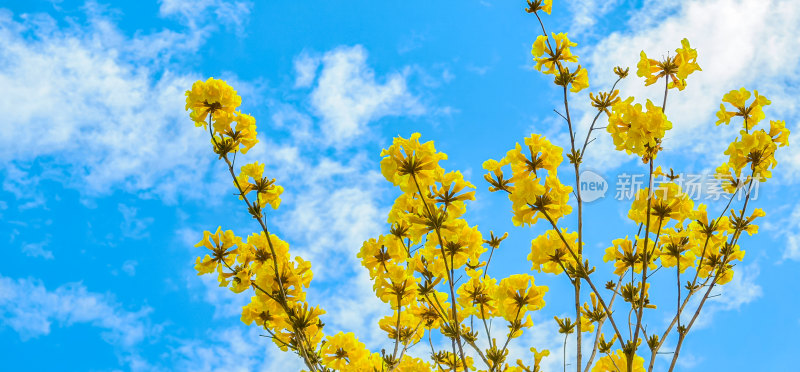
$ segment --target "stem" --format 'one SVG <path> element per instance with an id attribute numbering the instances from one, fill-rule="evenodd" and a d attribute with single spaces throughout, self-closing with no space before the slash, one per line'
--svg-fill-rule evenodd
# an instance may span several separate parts
<path id="1" fill-rule="evenodd" d="M 675 365 L 680 352 L 681 347 L 686 336 L 698 317 L 704 305 L 715 285 L 726 264 L 727 264 L 728 252 L 726 252 L 720 262 L 720 266 L 716 271 L 714 278 L 711 282 L 692 318 L 686 328 L 685 332 L 679 335 L 679 339 L 669 370 L 670 372 L 674 370 Z M 751 174 L 751 178 L 748 187 L 747 192 L 743 206 L 741 210 L 741 217 L 744 218 L 752 189 L 752 184 L 754 179 Z M 741 234 L 741 229 L 737 226 L 731 239 L 729 246 L 735 246 Z"/>
<path id="2" fill-rule="evenodd" d="M 256 218 L 266 236 L 267 240 L 273 259 L 274 276 L 280 291 L 279 303 L 288 317 L 292 318 L 291 312 L 286 301 L 287 298 L 281 277 L 279 273 L 279 268 L 277 259 L 278 257 L 271 241 L 270 235 L 266 223 L 266 216 L 264 219 Z M 317 371 L 317 367 L 313 364 L 308 356 L 307 346 L 302 343 L 308 343 L 308 347 L 310 350 L 310 345 L 303 331 L 292 326 L 294 332 L 298 337 L 301 354 L 307 367 L 312 371 Z M 227 154 L 222 154 L 221 157 L 225 162 L 232 177 L 235 185 L 239 193 L 249 210 L 254 210 L 253 204 L 248 199 L 235 174 L 232 163 L 229 159 Z M 215 146 L 219 146 L 212 131 L 212 120 L 213 114 L 210 114 L 208 119 L 209 131 Z M 262 292 L 267 293 L 262 288 Z M 258 196 L 255 201 L 258 202 Z"/>
<path id="3" fill-rule="evenodd" d="M 397 312 L 396 333 L 395 342 L 393 354 L 393 358 L 397 356 L 397 352 L 400 341 L 400 333 L 401 310 L 402 309 L 401 302 L 401 295 L 399 292 L 397 296 L 398 306 Z M 405 283 L 404 285 L 404 291 L 405 289 Z"/>
<path id="4" fill-rule="evenodd" d="M 453 326 L 460 356 L 464 365 L 464 370 L 467 371 L 467 363 L 464 354 L 460 334 L 460 323 L 457 316 L 456 299 L 453 281 L 452 268 L 448 266 L 444 246 L 439 227 L 436 227 L 435 230 L 439 243 L 440 248 L 445 267 L 448 277 L 448 281 L 451 297 L 451 306 L 453 314 Z M 434 217 L 434 216 L 423 195 L 415 174 L 411 172 L 412 179 L 413 179 L 421 199 L 427 211 L 429 216 Z"/>
<path id="5" fill-rule="evenodd" d="M 646 287 L 647 273 L 647 268 L 650 260 L 649 256 L 648 247 L 650 220 L 650 213 L 652 193 L 653 158 L 655 157 L 655 153 L 650 156 L 649 163 L 648 197 L 647 202 L 647 211 L 645 235 L 644 248 L 645 255 L 643 259 L 642 287 L 640 293 L 640 305 L 637 314 L 637 321 L 633 338 L 633 344 L 635 349 L 638 342 L 639 334 L 639 330 L 641 326 L 642 317 L 644 310 L 644 295 Z M 662 105 L 662 113 L 665 113 L 669 84 L 669 78 L 665 76 L 665 84 L 664 95 Z M 632 363 L 635 352 L 631 352 L 627 357 L 628 364 L 627 368 L 628 372 L 632 372 Z"/>
<path id="6" fill-rule="evenodd" d="M 650 260 L 648 250 L 649 250 L 648 246 L 650 230 L 650 213 L 652 197 L 653 159 L 652 156 L 649 161 L 649 173 L 648 190 L 646 215 L 645 236 L 643 249 L 644 253 L 643 257 L 642 286 L 640 291 L 639 306 L 636 323 L 632 344 L 636 347 L 639 336 L 639 331 L 641 327 L 642 317 L 644 309 L 644 298 L 646 286 L 648 264 Z M 635 353 L 634 351 L 627 356 L 628 372 L 632 371 L 633 358 Z"/>
<path id="7" fill-rule="evenodd" d="M 586 148 L 589 143 L 589 139 L 593 130 L 594 130 L 594 126 L 596 122 L 599 117 L 604 111 L 600 110 L 594 118 L 587 133 L 584 143 L 580 153 L 582 158 L 585 153 Z M 619 77 L 612 86 L 610 93 L 613 93 L 617 84 L 623 78 Z"/>
<path id="8" fill-rule="evenodd" d="M 619 339 L 621 340 L 623 339 L 612 316 L 612 314 L 609 308 L 606 304 L 596 287 L 591 280 L 588 275 L 582 278 L 590 285 L 592 290 L 595 294 L 603 307 Z M 557 227 L 555 223 L 546 211 L 542 208 L 541 212 L 550 223 L 561 239 L 564 244 L 566 249 L 570 252 L 577 262 L 581 262 L 580 261 L 566 240 L 561 232 Z"/>
<path id="9" fill-rule="evenodd" d="M 566 372 L 566 345 L 568 337 L 568 334 L 565 334 L 565 337 L 563 345 L 563 368 L 564 372 Z"/>
<path id="10" fill-rule="evenodd" d="M 596 355 L 598 348 L 599 343 L 599 339 L 603 325 L 608 316 L 607 316 L 598 322 L 595 338 L 594 344 L 592 349 L 592 353 L 589 358 L 585 367 L 584 372 L 588 372 Z M 609 308 L 613 307 L 614 302 L 619 290 L 625 271 L 620 276 L 618 280 L 617 284 L 611 299 L 609 303 Z M 619 341 L 622 342 L 622 340 Z"/>

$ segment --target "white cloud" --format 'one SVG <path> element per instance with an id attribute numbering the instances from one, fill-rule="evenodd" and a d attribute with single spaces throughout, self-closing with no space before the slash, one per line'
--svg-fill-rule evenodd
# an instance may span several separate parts
<path id="1" fill-rule="evenodd" d="M 663 86 L 644 87 L 643 80 L 635 75 L 640 50 L 659 58 L 680 46 L 680 40 L 685 36 L 699 52 L 698 62 L 704 70 L 689 76 L 687 88 L 683 92 L 671 91 L 667 103 L 667 115 L 674 127 L 668 134 L 664 144 L 668 151 L 683 151 L 689 156 L 698 156 L 703 166 L 719 164 L 727 142 L 733 139 L 739 130 L 733 126 L 714 126 L 716 112 L 723 94 L 743 86 L 749 89 L 757 89 L 774 103 L 766 110 L 768 118 L 787 119 L 787 125 L 795 131 L 798 130 L 795 98 L 800 91 L 795 72 L 800 64 L 800 40 L 796 36 L 800 31 L 800 9 L 791 1 L 693 0 L 658 9 L 654 14 L 647 5 L 632 15 L 632 31 L 613 33 L 592 47 L 592 52 L 583 59 L 591 65 L 591 78 L 593 86 L 608 89 L 615 78 L 611 71 L 615 65 L 631 66 L 631 73 L 618 87 L 623 98 L 632 95 L 642 99 L 649 98 L 660 104 L 663 93 Z M 598 141 L 592 145 L 590 160 L 596 168 L 609 169 L 632 158 L 613 151 L 608 134 L 603 131 L 597 133 Z M 580 120 L 584 130 L 588 127 L 592 111 L 587 105 L 585 113 Z M 782 168 L 795 176 L 800 176 L 800 160 L 790 169 Z M 721 135 L 696 135 L 713 131 Z M 793 158 L 800 159 L 799 153 L 794 153 Z"/>
<path id="2" fill-rule="evenodd" d="M 66 284 L 49 291 L 41 281 L 33 279 L 16 279 L 0 276 L 0 326 L 12 328 L 23 341 L 50 334 L 53 323 L 65 327 L 75 324 L 85 323 L 102 330 L 101 336 L 104 341 L 127 350 L 155 335 L 159 332 L 160 327 L 150 324 L 148 316 L 152 310 L 146 306 L 135 312 L 125 310 L 108 295 L 90 292 L 80 283 Z"/>
<path id="3" fill-rule="evenodd" d="M 763 295 L 763 288 L 755 282 L 760 273 L 760 267 L 757 261 L 746 265 L 741 265 L 736 266 L 733 280 L 725 285 L 715 287 L 716 289 L 711 293 L 716 297 L 710 297 L 706 302 L 704 307 L 693 326 L 692 330 L 702 329 L 710 325 L 716 313 L 720 311 L 725 311 L 738 310 L 743 306 L 752 302 Z M 694 309 L 696 309 L 705 292 L 701 292 L 693 298 L 687 306 L 690 311 L 686 311 L 681 314 L 683 324 L 688 324 L 694 314 Z"/>
<path id="4" fill-rule="evenodd" d="M 380 82 L 376 79 L 374 71 L 366 64 L 367 52 L 364 47 L 357 45 L 352 47 L 340 47 L 324 54 L 321 58 L 322 69 L 317 80 L 317 84 L 310 95 L 312 107 L 321 118 L 322 133 L 329 144 L 341 148 L 346 146 L 356 137 L 365 132 L 367 123 L 388 116 L 408 115 L 412 116 L 425 114 L 426 109 L 417 96 L 408 91 L 406 74 L 401 72 L 390 73 Z"/>
<path id="5" fill-rule="evenodd" d="M 296 75 L 295 83 L 295 87 L 298 88 L 310 87 L 312 84 L 316 75 L 320 62 L 319 58 L 315 58 L 304 52 L 294 58 L 294 66 Z"/>
<path id="6" fill-rule="evenodd" d="M 134 260 L 128 260 L 123 263 L 123 264 L 121 268 L 123 272 L 130 276 L 135 276 L 136 272 L 136 267 L 138 264 L 138 262 Z"/>
<path id="7" fill-rule="evenodd" d="M 260 333 L 257 327 L 245 327 L 241 324 L 237 326 L 208 332 L 208 339 L 181 340 L 179 345 L 172 350 L 171 355 L 175 360 L 171 369 L 189 371 L 274 371 L 281 370 L 290 371 L 301 370 L 303 366 L 301 359 L 294 354 L 280 351 L 274 343 L 265 337 L 259 337 Z"/>
<path id="8" fill-rule="evenodd" d="M 253 5 L 251 1 L 200 0 L 160 0 L 159 14 L 163 16 L 176 16 L 189 27 L 194 29 L 203 27 L 209 24 L 221 24 L 226 27 L 233 29 L 241 36 L 248 21 Z M 214 18 L 209 16 L 213 14 Z"/>
<path id="9" fill-rule="evenodd" d="M 35 243 L 27 243 L 23 244 L 22 248 L 22 252 L 31 257 L 40 257 L 45 259 L 50 260 L 54 259 L 53 253 L 45 248 L 50 242 L 46 240 L 41 242 Z"/>
<path id="10" fill-rule="evenodd" d="M 600 19 L 615 7 L 619 0 L 602 1 L 594 0 L 584 0 L 580 1 L 575 1 L 567 2 L 566 4 L 572 14 L 569 33 L 571 37 L 580 36 L 587 31 L 591 32 L 592 27 L 597 23 L 598 19 Z"/>
<path id="11" fill-rule="evenodd" d="M 189 122 L 185 113 L 183 92 L 196 79 L 174 73 L 159 61 L 174 50 L 185 51 L 184 44 L 195 36 L 169 32 L 168 44 L 156 40 L 160 34 L 138 34 L 132 38 L 122 35 L 102 13 L 90 12 L 87 24 L 64 29 L 54 28 L 55 20 L 47 15 L 21 17 L 22 21 L 15 21 L 9 11 L 0 12 L 0 83 L 10 93 L 0 104 L 5 119 L 0 123 L 0 160 L 7 164 L 4 190 L 13 183 L 37 181 L 28 174 L 31 162 L 41 162 L 46 171 L 36 177 L 58 180 L 89 195 L 107 194 L 116 189 L 163 197 L 172 201 L 181 196 L 198 197 L 210 191 L 184 186 L 206 178 L 211 162 L 204 133 Z"/>
<path id="12" fill-rule="evenodd" d="M 776 226 L 768 225 L 764 227 L 773 233 L 778 237 L 785 236 L 786 240 L 786 244 L 782 256 L 782 260 L 787 260 L 785 259 L 800 261 L 800 203 L 794 207 L 791 213 L 787 218 L 778 221 Z"/>
<path id="13" fill-rule="evenodd" d="M 153 223 L 153 218 L 149 217 L 141 218 L 137 216 L 138 208 L 130 207 L 120 203 L 118 205 L 118 209 L 123 217 L 123 221 L 120 226 L 122 234 L 126 237 L 137 239 L 140 239 L 149 236 L 148 229 L 149 225 Z"/>
<path id="14" fill-rule="evenodd" d="M 191 275 L 187 279 L 187 289 L 190 293 L 202 295 L 202 300 L 213 305 L 215 310 L 213 316 L 215 320 L 230 318 L 239 318 L 242 312 L 242 308 L 250 302 L 251 291 L 237 294 L 233 292 L 228 288 L 220 288 L 216 275 L 207 275 L 197 276 L 193 268 Z M 199 288 L 201 284 L 202 288 Z"/>

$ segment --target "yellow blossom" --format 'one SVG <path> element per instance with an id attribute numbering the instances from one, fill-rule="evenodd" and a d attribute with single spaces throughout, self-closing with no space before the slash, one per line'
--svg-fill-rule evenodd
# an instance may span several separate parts
<path id="1" fill-rule="evenodd" d="M 681 42 L 682 47 L 677 49 L 675 56 L 668 56 L 661 60 L 657 60 L 648 58 L 645 52 L 641 51 L 640 56 L 640 60 L 637 66 L 637 75 L 645 78 L 645 86 L 653 85 L 659 78 L 664 77 L 669 78 L 668 88 L 677 88 L 681 90 L 685 89 L 687 76 L 695 71 L 702 71 L 696 62 L 697 56 L 697 51 L 691 48 L 688 40 L 684 38 Z"/>
<path id="2" fill-rule="evenodd" d="M 612 113 L 608 118 L 607 130 L 611 135 L 617 150 L 625 151 L 629 154 L 633 153 L 646 159 L 654 158 L 660 148 L 661 142 L 667 130 L 672 129 L 672 123 L 668 121 L 661 108 L 656 106 L 648 99 L 646 105 L 646 112 L 642 110 L 642 104 L 633 104 L 633 96 L 617 103 L 612 106 Z"/>
<path id="3" fill-rule="evenodd" d="M 447 155 L 436 151 L 432 141 L 424 143 L 419 143 L 420 133 L 414 133 L 408 140 L 401 137 L 395 137 L 392 146 L 382 151 L 381 170 L 384 177 L 407 193 L 418 193 L 417 186 L 423 191 L 431 186 L 439 168 L 438 161 L 447 159 Z"/>
<path id="4" fill-rule="evenodd" d="M 754 99 L 749 106 L 746 102 L 750 97 L 751 93 L 743 87 L 738 90 L 733 90 L 725 94 L 720 105 L 720 109 L 717 115 L 718 119 L 716 123 L 718 125 L 722 123 L 729 124 L 731 119 L 737 116 L 743 118 L 743 124 L 746 131 L 750 130 L 766 117 L 762 108 L 772 103 L 764 96 L 759 95 L 757 90 L 753 90 Z M 727 111 L 724 103 L 728 103 L 734 107 L 734 111 Z"/>
<path id="5" fill-rule="evenodd" d="M 327 342 L 324 343 L 320 351 L 321 358 L 326 367 L 340 371 L 351 370 L 353 366 L 359 366 L 368 361 L 369 353 L 364 344 L 358 341 L 353 333 L 341 333 L 327 337 Z"/>
<path id="6" fill-rule="evenodd" d="M 210 113 L 214 126 L 221 126 L 229 125 L 234 118 L 234 111 L 241 103 L 241 98 L 232 87 L 222 80 L 210 78 L 204 82 L 200 81 L 195 82 L 190 90 L 186 91 L 186 111 L 191 109 L 190 116 L 197 126 L 203 126 L 205 129 L 206 119 Z"/>
<path id="7" fill-rule="evenodd" d="M 612 353 L 608 354 L 598 359 L 593 368 L 592 367 L 592 372 L 609 372 L 628 371 L 628 367 L 627 356 L 619 349 Z M 644 363 L 644 358 L 634 354 L 632 372 L 645 372 Z"/>

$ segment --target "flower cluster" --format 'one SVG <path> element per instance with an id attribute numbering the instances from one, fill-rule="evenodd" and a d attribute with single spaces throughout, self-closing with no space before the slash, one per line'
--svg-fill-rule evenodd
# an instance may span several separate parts
<path id="1" fill-rule="evenodd" d="M 693 72 L 702 70 L 697 63 L 697 50 L 691 48 L 688 40 L 684 38 L 681 42 L 682 47 L 675 50 L 676 56 L 667 56 L 661 60 L 657 60 L 648 58 L 645 52 L 641 51 L 640 56 L 640 60 L 637 66 L 637 75 L 644 78 L 647 86 L 654 84 L 659 78 L 664 77 L 668 79 L 668 89 L 677 88 L 682 91 L 686 86 L 686 78 Z"/>
<path id="2" fill-rule="evenodd" d="M 438 162 L 447 159 L 446 154 L 437 151 L 432 142 L 421 143 L 419 133 L 413 133 L 410 138 L 396 137 L 389 148 L 382 151 L 381 171 L 385 178 L 401 190 L 389 213 L 390 234 L 366 241 L 358 255 L 373 281 L 376 295 L 391 307 L 393 313 L 381 319 L 379 325 L 401 349 L 419 341 L 425 332 L 436 330 L 444 337 L 450 338 L 457 349 L 437 351 L 432 349 L 434 361 L 439 368 L 458 369 L 473 365 L 474 360 L 464 354 L 464 348 L 473 347 L 491 367 L 503 365 L 508 349 L 497 347 L 496 337 L 488 349 L 480 349 L 475 342 L 478 334 L 465 324 L 465 319 L 473 316 L 484 322 L 498 317 L 508 322 L 508 339 L 518 337 L 525 328 L 531 327 L 530 312 L 542 309 L 547 287 L 536 286 L 530 275 L 517 275 L 500 281 L 487 275 L 489 261 L 482 261 L 488 245 L 494 252 L 507 234 L 485 240 L 477 227 L 471 226 L 462 217 L 466 211 L 466 201 L 474 200 L 475 188 L 460 172 L 447 172 Z M 554 148 L 542 138 L 537 137 L 525 142 L 543 151 L 535 167 L 554 171 L 561 161 L 560 149 Z M 524 155 L 511 150 L 508 163 L 520 174 L 518 178 L 536 171 L 523 169 Z M 405 362 L 395 353 L 384 355 L 384 363 L 389 367 Z M 458 286 L 455 279 L 462 271 L 469 279 Z"/>
<path id="3" fill-rule="evenodd" d="M 570 91 L 576 93 L 589 87 L 588 72 L 583 66 L 579 64 L 571 70 L 567 63 L 578 63 L 578 56 L 572 53 L 571 48 L 577 46 L 577 43 L 570 41 L 566 33 L 549 34 L 545 34 L 538 36 L 532 46 L 531 54 L 533 55 L 536 63 L 535 68 L 545 74 L 554 75 L 554 82 L 556 85 L 563 86 L 565 90 L 569 86 Z M 529 2 L 528 13 L 535 13 L 541 10 L 549 14 L 551 9 L 552 4 L 549 0 L 545 2 L 540 1 L 536 4 Z"/>
<path id="4" fill-rule="evenodd" d="M 572 208 L 568 203 L 572 187 L 562 184 L 557 175 L 557 169 L 563 160 L 562 149 L 552 144 L 545 137 L 533 134 L 524 140 L 525 149 L 518 142 L 515 148 L 509 151 L 500 161 L 488 160 L 483 164 L 483 168 L 490 172 L 483 177 L 491 184 L 490 191 L 505 191 L 512 202 L 513 217 L 512 222 L 516 225 L 531 225 L 536 223 L 539 218 L 556 221 L 572 212 Z M 502 169 L 506 166 L 510 166 L 512 176 L 506 179 Z"/>
<path id="5" fill-rule="evenodd" d="M 666 117 L 661 108 L 654 105 L 651 101 L 647 100 L 644 111 L 641 104 L 633 104 L 634 98 L 630 97 L 627 99 L 613 104 L 611 113 L 608 117 L 607 131 L 610 133 L 617 150 L 624 151 L 629 154 L 635 154 L 641 157 L 646 162 L 655 157 L 661 148 L 661 144 L 667 130 L 672 129 L 672 124 Z"/>
<path id="6" fill-rule="evenodd" d="M 775 156 L 778 147 L 788 146 L 789 131 L 785 125 L 785 121 L 770 120 L 769 129 L 762 128 L 753 130 L 766 116 L 762 108 L 771 103 L 764 95 L 759 95 L 757 91 L 753 92 L 754 99 L 748 106 L 746 102 L 752 94 L 744 88 L 730 92 L 724 95 L 723 101 L 732 105 L 736 111 L 726 111 L 724 103 L 717 115 L 718 119 L 717 124 L 723 123 L 730 124 L 730 120 L 735 117 L 743 117 L 743 127 L 738 138 L 731 143 L 725 153 L 729 157 L 727 162 L 717 167 L 717 172 L 723 175 L 726 181 L 724 185 L 727 192 L 733 193 L 755 179 L 760 182 L 770 178 L 777 163 Z M 748 173 L 743 176 L 743 169 Z"/>
<path id="7" fill-rule="evenodd" d="M 212 142 L 215 152 L 220 154 L 238 151 L 245 153 L 258 142 L 256 130 L 255 119 L 251 116 L 235 110 L 241 105 L 241 98 L 236 91 L 225 82 L 214 78 L 209 78 L 206 82 L 198 81 L 193 84 L 191 90 L 186 91 L 186 110 L 191 110 L 190 115 L 196 126 L 206 128 L 209 120 L 213 131 Z"/>

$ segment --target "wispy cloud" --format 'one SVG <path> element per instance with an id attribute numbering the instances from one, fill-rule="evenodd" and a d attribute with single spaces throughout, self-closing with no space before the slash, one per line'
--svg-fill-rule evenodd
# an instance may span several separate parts
<path id="1" fill-rule="evenodd" d="M 166 30 L 153 33 L 138 33 L 130 38 L 121 33 L 103 9 L 89 8 L 86 23 L 73 23 L 73 27 L 61 29 L 55 27 L 57 20 L 48 15 L 39 14 L 23 17 L 18 21 L 7 11 L 0 12 L 0 83 L 10 94 L 0 104 L 5 117 L 0 124 L 0 153 L 6 175 L 4 189 L 9 190 L 7 183 L 36 181 L 27 170 L 33 162 L 40 162 L 47 171 L 35 176 L 58 181 L 89 195 L 104 195 L 117 189 L 159 196 L 171 201 L 181 196 L 200 196 L 206 191 L 184 187 L 193 181 L 205 179 L 211 160 L 207 155 L 205 136 L 185 120 L 183 93 L 196 77 L 173 73 L 167 63 L 175 53 L 184 53 L 199 46 L 194 32 L 183 33 Z"/>
<path id="2" fill-rule="evenodd" d="M 295 82 L 295 87 L 297 88 L 310 87 L 312 84 L 316 75 L 320 62 L 319 57 L 313 57 L 306 52 L 304 52 L 294 58 L 294 66 L 296 75 Z"/>
<path id="3" fill-rule="evenodd" d="M 358 45 L 351 47 L 340 47 L 326 53 L 320 59 L 322 70 L 316 79 L 316 83 L 310 95 L 310 100 L 315 114 L 321 118 L 321 128 L 328 144 L 340 148 L 347 146 L 353 139 L 366 131 L 368 123 L 387 116 L 415 116 L 424 114 L 427 110 L 418 97 L 408 90 L 406 72 L 394 72 L 381 79 L 377 79 L 373 70 L 367 64 L 367 51 L 363 46 Z"/>
<path id="4" fill-rule="evenodd" d="M 151 225 L 153 221 L 153 217 L 138 217 L 138 209 L 134 207 L 130 207 L 120 203 L 118 205 L 118 209 L 124 219 L 120 226 L 123 236 L 136 239 L 140 239 L 149 236 L 148 229 L 149 225 Z"/>
<path id="5" fill-rule="evenodd" d="M 249 21 L 250 15 L 254 5 L 252 1 L 199 0 L 160 0 L 159 14 L 163 16 L 175 16 L 192 29 L 197 29 L 207 27 L 210 25 L 220 24 L 226 27 L 235 30 L 240 37 L 245 31 L 245 27 Z"/>
<path id="6" fill-rule="evenodd" d="M 49 244 L 49 240 L 45 240 L 40 242 L 34 243 L 26 243 L 22 245 L 22 252 L 31 257 L 40 257 L 49 260 L 55 259 L 52 251 L 45 249 Z"/>
<path id="7" fill-rule="evenodd" d="M 206 339 L 200 339 L 180 340 L 178 345 L 172 349 L 170 354 L 173 360 L 171 369 L 189 371 L 274 371 L 283 370 L 287 371 L 301 370 L 303 366 L 301 359 L 292 353 L 280 351 L 274 344 L 264 337 L 259 337 L 259 330 L 255 327 L 244 327 L 242 324 L 228 328 L 208 331 Z"/>
<path id="8" fill-rule="evenodd" d="M 597 21 L 614 9 L 618 4 L 620 0 L 608 0 L 604 1 L 592 0 L 584 0 L 580 1 L 575 1 L 565 2 L 572 15 L 569 31 L 571 35 L 583 36 L 584 33 L 591 32 L 592 27 L 596 25 Z"/>
<path id="9" fill-rule="evenodd" d="M 111 344 L 127 350 L 160 332 L 160 326 L 153 325 L 148 317 L 152 310 L 148 307 L 144 307 L 137 311 L 127 311 L 109 295 L 91 292 L 80 283 L 66 284 L 49 291 L 41 281 L 33 279 L 16 279 L 0 276 L 0 325 L 11 328 L 24 340 L 49 335 L 54 323 L 64 327 L 84 323 L 100 329 L 102 339 Z"/>

